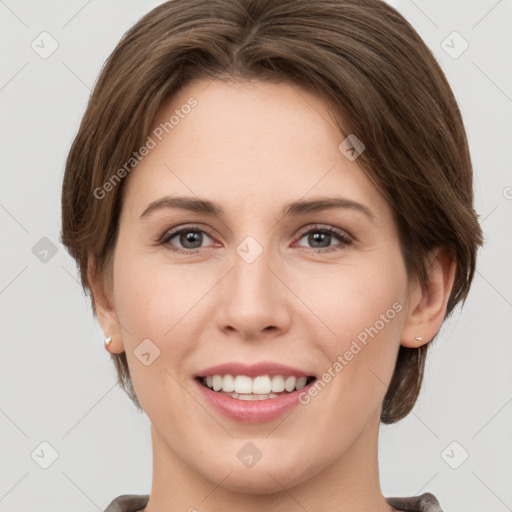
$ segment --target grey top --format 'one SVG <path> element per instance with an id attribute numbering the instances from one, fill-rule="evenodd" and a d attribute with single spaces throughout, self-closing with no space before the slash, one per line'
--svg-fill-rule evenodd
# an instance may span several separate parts
<path id="1" fill-rule="evenodd" d="M 410 512 L 443 512 L 437 499 L 431 493 L 425 493 L 420 496 L 400 498 L 392 497 L 386 499 L 389 504 L 398 510 Z M 109 505 L 104 512 L 137 512 L 143 509 L 147 504 L 149 500 L 149 495 L 137 495 L 131 494 L 129 495 L 122 495 L 114 499 Z"/>

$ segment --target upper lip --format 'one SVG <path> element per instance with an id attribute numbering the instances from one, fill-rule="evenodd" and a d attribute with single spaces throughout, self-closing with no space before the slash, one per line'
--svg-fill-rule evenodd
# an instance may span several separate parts
<path id="1" fill-rule="evenodd" d="M 249 364 L 241 362 L 230 362 L 208 367 L 196 373 L 195 377 L 203 377 L 217 375 L 243 375 L 253 377 L 268 375 L 276 375 L 302 377 L 307 377 L 314 376 L 314 374 L 300 369 L 274 362 L 261 362 L 254 364 Z"/>

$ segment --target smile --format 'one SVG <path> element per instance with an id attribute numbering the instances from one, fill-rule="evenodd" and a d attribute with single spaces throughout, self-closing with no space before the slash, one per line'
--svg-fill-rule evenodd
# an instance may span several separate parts
<path id="1" fill-rule="evenodd" d="M 300 390 L 314 380 L 314 377 L 273 375 L 261 375 L 254 378 L 244 375 L 232 375 L 230 374 L 222 375 L 217 374 L 204 377 L 201 380 L 202 384 L 212 390 L 219 393 L 225 394 L 233 399 L 251 401 L 273 399 L 285 394 Z"/>
<path id="2" fill-rule="evenodd" d="M 227 363 L 203 369 L 194 375 L 194 379 L 204 400 L 207 407 L 233 420 L 243 423 L 254 423 L 271 421 L 281 416 L 299 404 L 299 394 L 305 392 L 316 379 L 314 373 L 297 368 L 267 361 L 254 364 L 249 364 L 238 362 Z"/>

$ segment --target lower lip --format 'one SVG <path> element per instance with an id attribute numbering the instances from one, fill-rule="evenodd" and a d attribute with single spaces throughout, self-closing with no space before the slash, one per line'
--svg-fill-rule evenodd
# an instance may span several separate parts
<path id="1" fill-rule="evenodd" d="M 288 411 L 299 404 L 299 393 L 307 392 L 313 381 L 302 389 L 287 393 L 271 399 L 251 401 L 235 399 L 226 394 L 214 391 L 203 385 L 196 379 L 194 379 L 203 395 L 206 399 L 217 411 L 232 419 L 242 423 L 249 423 L 266 422 L 271 421 L 281 416 Z"/>

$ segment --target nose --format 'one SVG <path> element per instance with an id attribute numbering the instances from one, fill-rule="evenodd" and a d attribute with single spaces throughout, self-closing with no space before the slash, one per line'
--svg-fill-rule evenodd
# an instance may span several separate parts
<path id="1" fill-rule="evenodd" d="M 226 334 L 231 336 L 235 333 L 244 340 L 254 340 L 277 336 L 288 330 L 291 318 L 290 292 L 283 283 L 283 278 L 279 274 L 280 265 L 268 250 L 264 250 L 254 261 L 246 258 L 242 251 L 233 255 L 233 266 L 227 276 L 223 279 L 218 291 L 219 299 L 216 314 L 217 327 Z"/>

